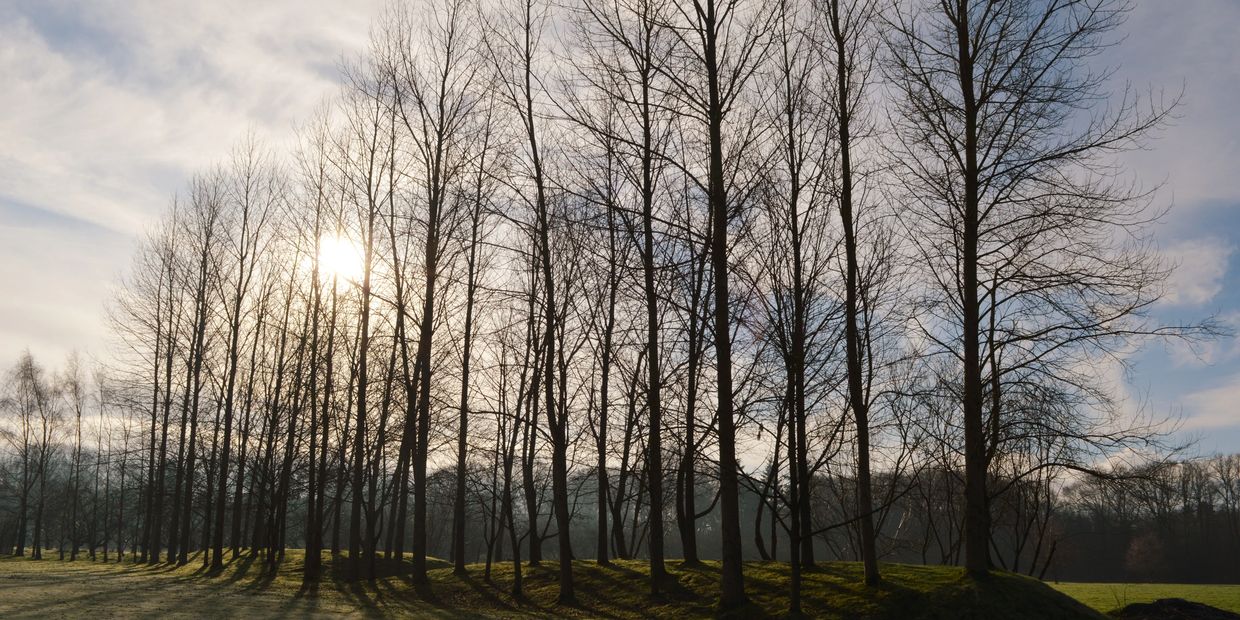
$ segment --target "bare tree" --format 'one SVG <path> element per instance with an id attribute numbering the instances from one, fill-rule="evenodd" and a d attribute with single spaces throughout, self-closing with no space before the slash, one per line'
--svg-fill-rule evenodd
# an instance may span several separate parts
<path id="1" fill-rule="evenodd" d="M 670 65 L 657 69 L 671 82 L 673 91 L 701 132 L 708 163 L 705 170 L 694 170 L 695 184 L 706 194 L 711 214 L 710 252 L 714 291 L 714 328 L 717 404 L 716 410 L 719 447 L 721 531 L 722 556 L 721 605 L 726 608 L 741 605 L 747 600 L 743 583 L 733 394 L 731 315 L 729 244 L 729 223 L 744 203 L 744 190 L 736 185 L 736 170 L 724 170 L 730 154 L 745 152 L 757 136 L 742 124 L 735 123 L 738 105 L 748 93 L 747 86 L 769 51 L 772 13 L 761 3 L 718 2 L 706 0 L 687 6 L 679 6 L 667 25 L 677 39 L 682 65 Z M 725 142 L 725 128 L 730 133 L 735 135 Z M 680 66 L 690 70 L 680 74 Z"/>
<path id="2" fill-rule="evenodd" d="M 432 345 L 434 336 L 436 295 L 444 253 L 452 246 L 444 242 L 452 236 L 461 219 L 458 191 L 472 156 L 470 149 L 476 127 L 470 123 L 477 96 L 472 92 L 479 70 L 470 6 L 463 0 L 451 0 L 428 11 L 422 24 L 414 24 L 409 13 L 397 13 L 395 21 L 397 44 L 393 61 L 393 110 L 410 143 L 424 217 L 424 278 L 416 366 L 419 372 L 418 431 L 414 462 L 414 580 L 426 581 L 426 474 L 431 417 Z M 457 571 L 464 571 L 463 558 L 458 558 Z M 462 466 L 457 476 L 466 475 Z M 463 521 L 457 525 L 463 535 Z"/>
<path id="3" fill-rule="evenodd" d="M 1103 359 L 1133 338 L 1146 334 L 1185 335 L 1191 330 L 1152 324 L 1144 317 L 1166 272 L 1142 240 L 1152 213 L 1145 193 L 1134 191 L 1118 175 L 1108 155 L 1141 145 L 1152 129 L 1165 121 L 1171 108 L 1153 104 L 1144 112 L 1135 96 L 1126 91 L 1115 108 L 1099 111 L 1109 73 L 1090 71 L 1083 63 L 1107 45 L 1128 6 L 1119 1 L 1057 2 L 957 0 L 953 2 L 894 6 L 886 23 L 891 60 L 888 76 L 896 90 L 896 144 L 892 156 L 908 204 L 906 221 L 918 260 L 929 269 L 920 330 L 961 368 L 960 407 L 964 431 L 965 507 L 965 566 L 977 577 L 989 571 L 990 517 L 987 475 L 999 452 L 1019 392 L 1052 386 L 1076 395 L 1078 405 L 1064 418 L 1041 417 L 1026 421 L 1077 445 L 1112 450 L 1139 433 L 1099 431 L 1118 419 L 1093 419 L 1083 406 L 1091 400 L 1106 417 L 1106 399 L 1082 362 Z M 1065 465 L 1087 469 L 1085 462 L 1035 464 L 1035 468 Z"/>
<path id="4" fill-rule="evenodd" d="M 230 244 L 228 258 L 234 271 L 225 278 L 220 278 L 216 293 L 226 314 L 227 342 L 222 413 L 224 418 L 220 448 L 215 474 L 216 489 L 211 561 L 212 568 L 217 570 L 223 568 L 224 523 L 226 511 L 226 495 L 237 389 L 237 380 L 242 342 L 242 328 L 249 310 L 249 296 L 259 257 L 267 241 L 267 225 L 276 212 L 276 204 L 283 194 L 276 188 L 277 178 L 271 169 L 270 155 L 252 138 L 235 153 L 226 204 L 226 225 L 233 228 L 227 238 Z"/>
<path id="5" fill-rule="evenodd" d="M 525 0 L 493 16 L 486 26 L 488 55 L 496 74 L 496 86 L 502 94 L 501 98 L 518 119 L 524 144 L 526 169 L 522 171 L 530 184 L 517 190 L 523 200 L 532 210 L 532 220 L 529 224 L 534 244 L 532 255 L 538 260 L 544 325 L 542 336 L 542 376 L 540 381 L 552 454 L 552 502 L 557 528 L 560 593 L 558 599 L 561 604 L 573 604 L 576 599 L 573 586 L 572 559 L 567 481 L 568 411 L 557 406 L 557 387 L 563 392 L 566 377 L 557 366 L 557 339 L 560 308 L 556 295 L 557 284 L 551 240 L 553 198 L 546 168 L 546 147 L 540 107 L 544 105 L 539 73 L 543 54 L 541 37 L 548 19 L 548 9 L 530 0 Z M 527 478 L 527 494 L 532 491 Z M 533 533 L 536 522 L 529 525 Z M 499 19 L 510 23 L 501 25 Z"/>
<path id="6" fill-rule="evenodd" d="M 843 234 L 845 257 L 845 331 L 849 404 L 856 427 L 857 447 L 857 509 L 860 524 L 862 557 L 867 585 L 877 585 L 879 578 L 873 510 L 870 435 L 870 416 L 874 363 L 869 357 L 870 345 L 874 340 L 868 330 L 875 312 L 876 296 L 871 293 L 876 283 L 869 282 L 858 236 L 868 219 L 862 211 L 870 206 L 865 204 L 864 166 L 858 164 L 859 146 L 867 133 L 866 105 L 873 64 L 877 56 L 877 37 L 874 28 L 878 18 L 878 3 L 868 0 L 844 3 L 839 0 L 823 0 L 818 8 L 830 28 L 823 45 L 824 63 L 834 70 L 834 83 L 828 86 L 826 107 L 835 122 L 837 134 L 838 206 Z M 875 245 L 873 254 L 880 254 L 881 245 Z M 875 265 L 882 262 L 882 256 L 876 256 Z"/>

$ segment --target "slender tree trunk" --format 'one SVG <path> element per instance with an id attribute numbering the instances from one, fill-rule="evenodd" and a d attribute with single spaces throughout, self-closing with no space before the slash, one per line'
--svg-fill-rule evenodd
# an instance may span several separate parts
<path id="1" fill-rule="evenodd" d="M 647 405 L 649 417 L 647 456 L 647 484 L 651 498 L 648 523 L 650 529 L 649 548 L 652 593 L 658 593 L 667 574 L 664 562 L 663 482 L 662 443 L 662 382 L 659 345 L 658 294 L 656 289 L 653 223 L 653 208 L 655 188 L 653 164 L 655 155 L 652 146 L 654 128 L 651 113 L 650 90 L 650 75 L 653 71 L 647 58 L 642 68 L 642 160 L 641 164 L 642 224 L 642 266 L 646 316 L 646 336 L 648 379 Z M 647 49 L 649 46 L 649 30 L 647 30 Z"/>
<path id="2" fill-rule="evenodd" d="M 688 349 L 684 447 L 681 468 L 683 506 L 678 514 L 684 563 L 689 566 L 697 566 L 701 564 L 698 553 L 696 522 L 697 518 L 696 497 L 697 489 L 696 484 L 696 407 L 698 395 L 700 365 L 703 337 L 700 316 L 700 285 L 705 273 L 705 251 L 702 256 L 692 262 L 698 265 L 691 275 L 692 285 L 687 342 Z"/>
<path id="3" fill-rule="evenodd" d="M 206 500 L 202 525 L 202 536 L 203 566 L 211 565 L 213 548 L 212 541 L 213 524 L 215 517 L 215 500 L 218 495 L 218 489 L 217 478 L 219 470 L 218 463 L 219 444 L 221 428 L 219 422 L 224 403 L 217 402 L 213 424 L 212 446 L 208 463 L 206 483 Z"/>
<path id="4" fill-rule="evenodd" d="M 840 0 L 831 0 L 829 20 L 836 53 L 836 98 L 834 108 L 839 136 L 840 162 L 840 185 L 839 206 L 845 246 L 846 274 L 845 326 L 849 400 L 856 424 L 858 461 L 857 468 L 857 503 L 865 584 L 874 586 L 881 579 L 877 563 L 876 538 L 874 528 L 869 439 L 869 404 L 864 385 L 866 363 L 861 331 L 862 288 L 856 233 L 856 219 L 853 196 L 852 125 L 854 94 L 849 74 L 845 69 L 854 63 L 855 59 L 848 57 L 850 40 L 856 34 L 846 31 L 840 15 Z"/>
<path id="5" fill-rule="evenodd" d="M 363 460 L 366 440 L 367 424 L 368 355 L 370 335 L 371 276 L 373 264 L 373 243 L 375 216 L 375 208 L 372 202 L 368 210 L 365 253 L 361 291 L 361 303 L 356 388 L 356 416 L 352 471 L 352 488 L 349 545 L 349 579 L 354 582 L 361 578 L 362 513 L 364 474 Z"/>
<path id="6" fill-rule="evenodd" d="M 468 433 L 470 364 L 476 288 L 476 266 L 479 226 L 480 222 L 476 214 L 473 219 L 467 269 L 466 311 L 463 342 L 457 456 L 457 475 L 454 500 L 454 521 L 453 540 L 454 574 L 465 575 L 465 538 L 466 516 L 465 506 L 466 476 L 466 454 Z"/>
<path id="7" fill-rule="evenodd" d="M 155 495 L 152 515 L 151 538 L 148 544 L 148 564 L 159 563 L 161 551 L 163 518 L 163 508 L 166 492 L 167 446 L 172 390 L 171 380 L 174 355 L 174 341 L 180 321 L 176 321 L 177 325 L 173 324 L 173 306 L 171 296 L 173 280 L 170 275 L 168 284 L 169 288 L 168 312 L 167 319 L 169 328 L 165 354 L 162 425 L 159 452 L 159 463 L 156 475 Z"/>
<path id="8" fill-rule="evenodd" d="M 964 147 L 964 184 L 961 301 L 963 310 L 962 333 L 964 387 L 965 488 L 965 568 L 973 577 L 985 577 L 989 570 L 990 521 L 987 494 L 981 375 L 981 363 L 979 357 L 980 334 L 978 288 L 979 191 L 978 152 L 978 108 L 974 93 L 972 36 L 968 0 L 957 0 L 955 20 L 957 37 L 958 71 L 963 104 L 965 142 Z"/>
<path id="9" fill-rule="evenodd" d="M 713 229 L 712 234 L 711 261 L 714 280 L 715 306 L 714 329 L 717 379 L 716 384 L 719 445 L 722 574 L 721 579 L 721 605 L 726 608 L 736 607 L 746 602 L 742 563 L 741 534 L 739 520 L 739 485 L 737 472 L 733 400 L 730 301 L 729 297 L 728 204 L 724 175 L 722 125 L 725 112 L 720 92 L 719 64 L 716 50 L 717 28 L 714 3 L 711 3 L 705 27 L 704 52 L 705 69 L 708 86 L 709 187 L 708 191 Z"/>
<path id="10" fill-rule="evenodd" d="M 231 455 L 231 450 L 237 368 L 239 360 L 242 286 L 243 279 L 239 276 L 233 301 L 233 314 L 231 320 L 224 406 L 224 423 L 222 431 L 220 454 L 216 468 L 215 513 L 212 540 L 211 566 L 215 571 L 223 568 L 223 547 L 229 462 Z"/>
<path id="11" fill-rule="evenodd" d="M 156 430 L 160 389 L 160 366 L 162 362 L 162 347 L 165 339 L 163 330 L 168 327 L 162 321 L 162 273 L 160 287 L 157 293 L 158 301 L 156 311 L 155 337 L 156 341 L 153 362 L 153 380 L 151 400 L 151 419 L 149 435 L 149 445 L 147 459 L 147 475 L 144 490 L 145 517 L 143 521 L 143 534 L 141 540 L 141 550 L 140 561 L 145 561 L 148 553 L 153 521 L 154 503 Z"/>

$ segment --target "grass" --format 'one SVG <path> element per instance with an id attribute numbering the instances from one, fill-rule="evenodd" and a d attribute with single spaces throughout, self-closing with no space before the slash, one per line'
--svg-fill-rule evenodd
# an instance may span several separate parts
<path id="1" fill-rule="evenodd" d="M 1240 613 L 1240 585 L 1185 584 L 1105 583 L 1049 583 L 1051 587 L 1080 601 L 1096 610 L 1106 612 L 1118 609 L 1133 603 L 1146 603 L 1165 598 L 1180 598 L 1201 603 L 1236 613 Z"/>
<path id="2" fill-rule="evenodd" d="M 334 563 L 316 587 L 302 585 L 303 553 L 291 551 L 273 574 L 266 570 L 261 557 L 240 556 L 215 573 L 203 569 L 197 557 L 184 567 L 27 560 L 20 558 L 0 558 L 0 617 L 44 616 L 303 617 L 348 615 L 358 617 L 476 617 L 701 618 L 717 616 L 718 563 L 690 569 L 672 561 L 665 595 L 650 595 L 645 563 L 635 561 L 603 566 L 583 560 L 574 565 L 579 604 L 565 607 L 554 603 L 558 592 L 555 562 L 525 569 L 525 597 L 518 601 L 509 594 L 512 579 L 511 564 L 496 564 L 490 584 L 483 579 L 482 565 L 471 565 L 467 577 L 455 577 L 446 562 L 433 561 L 429 584 L 415 585 L 408 580 L 408 562 L 383 564 L 375 582 L 348 583 L 342 579 L 344 563 Z M 804 611 L 808 616 L 826 618 L 1102 618 L 1098 612 L 1036 580 L 1001 572 L 980 583 L 954 567 L 884 564 L 884 583 L 872 589 L 863 587 L 860 564 L 833 561 L 805 574 Z M 751 604 L 731 614 L 737 617 L 783 617 L 787 610 L 788 566 L 782 563 L 748 562 L 744 571 Z"/>

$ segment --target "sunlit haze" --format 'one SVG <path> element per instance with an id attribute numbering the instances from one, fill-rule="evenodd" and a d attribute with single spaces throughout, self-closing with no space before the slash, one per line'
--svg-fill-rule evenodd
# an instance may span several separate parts
<path id="1" fill-rule="evenodd" d="M 346 237 L 339 235 L 328 235 L 319 239 L 319 259 L 320 277 L 325 280 L 335 277 L 342 280 L 355 282 L 360 280 L 363 274 L 364 264 L 364 251 L 357 243 Z"/>

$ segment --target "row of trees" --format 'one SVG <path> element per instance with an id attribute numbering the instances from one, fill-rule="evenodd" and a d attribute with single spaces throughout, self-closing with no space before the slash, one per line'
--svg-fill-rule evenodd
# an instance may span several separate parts
<path id="1" fill-rule="evenodd" d="M 991 480 L 992 486 L 1011 485 L 992 502 L 991 559 L 1000 568 L 1039 577 L 1078 581 L 1232 582 L 1240 575 L 1240 456 L 1234 455 L 1113 469 L 1109 476 L 1074 479 L 1048 469 L 1022 480 Z M 123 412 L 122 399 L 102 372 L 85 381 L 78 360 L 71 358 L 60 375 L 51 375 L 28 355 L 8 370 L 5 401 L 15 416 L 5 419 L 6 453 L 0 464 L 0 536 L 8 552 L 40 558 L 49 547 L 63 560 L 136 561 L 142 559 L 146 437 L 139 418 Z M 953 565 L 961 561 L 963 497 L 959 472 L 932 466 L 909 471 L 898 481 L 882 472 L 875 477 L 879 489 L 902 489 L 901 495 L 883 501 L 876 520 L 878 556 L 885 561 Z M 496 472 L 484 463 L 472 463 L 466 473 L 467 497 L 465 551 L 453 549 L 450 519 L 430 519 L 429 554 L 487 563 L 511 560 L 498 536 Z M 821 530 L 813 541 L 814 552 L 828 558 L 859 559 L 863 533 L 857 522 L 851 522 L 857 479 L 847 475 L 816 474 L 813 480 L 812 521 L 848 525 Z M 740 517 L 752 534 L 742 540 L 745 557 L 785 561 L 793 555 L 787 530 L 773 514 L 787 509 L 774 503 L 761 478 L 751 477 L 741 486 Z M 429 475 L 427 493 L 432 515 L 451 515 L 458 477 L 449 465 Z M 600 534 L 607 541 L 616 532 L 584 512 L 574 522 L 573 544 L 587 549 Z M 596 497 L 596 472 L 584 467 L 570 481 L 572 504 L 587 507 Z M 619 556 L 634 557 L 641 541 L 635 521 L 619 531 Z M 699 521 L 709 558 L 718 542 L 718 516 L 712 512 Z M 305 506 L 294 501 L 289 545 L 303 544 Z M 535 472 L 535 485 L 549 487 L 548 471 Z M 670 539 L 668 555 L 681 555 L 679 541 Z M 714 486 L 698 495 L 709 503 Z"/>
<path id="2" fill-rule="evenodd" d="M 977 576 L 991 569 L 996 504 L 1058 471 L 1101 472 L 1106 455 L 1160 447 L 1160 427 L 1120 414 L 1101 372 L 1147 336 L 1192 337 L 1205 328 L 1152 324 L 1146 315 L 1168 273 L 1144 235 L 1157 210 L 1119 174 L 1110 155 L 1139 145 L 1171 109 L 1105 90 L 1107 77 L 1086 64 L 1122 21 L 1125 3 L 1109 0 L 882 2 L 877 0 L 609 1 L 560 5 L 444 0 L 387 7 L 375 24 L 369 51 L 343 67 L 343 91 L 303 126 L 287 158 L 249 137 L 224 164 L 196 176 L 146 238 L 112 311 L 120 349 L 100 391 L 98 437 L 75 442 L 74 471 L 85 454 L 144 469 L 127 481 L 138 494 L 132 542 L 139 560 L 188 562 L 194 548 L 214 567 L 247 549 L 275 565 L 289 544 L 307 548 L 306 579 L 317 579 L 323 549 L 345 558 L 350 579 L 374 576 L 378 560 L 412 555 L 412 579 L 424 582 L 434 532 L 447 531 L 456 572 L 471 558 L 509 559 L 519 595 L 522 561 L 558 560 L 561 602 L 574 601 L 572 559 L 591 547 L 596 559 L 647 557 L 655 593 L 663 586 L 669 546 L 691 565 L 708 556 L 722 559 L 722 605 L 744 602 L 742 513 L 755 519 L 755 548 L 766 558 L 788 553 L 793 611 L 799 611 L 800 572 L 824 553 L 863 560 L 867 583 L 877 583 L 885 520 L 914 493 L 960 501 L 960 512 L 943 516 L 945 561 L 959 561 Z M 37 441 L 17 444 L 22 484 L 49 476 L 26 456 Z M 14 373 L 14 394 L 39 393 L 34 370 Z M 17 395 L 11 408 L 26 419 L 51 406 Z M 834 532 L 850 532 L 846 547 L 830 543 Z M 76 554 L 79 516 L 68 519 Z"/>
<path id="3" fill-rule="evenodd" d="M 1073 580 L 1087 574 L 1096 579 L 1123 581 L 1160 581 L 1234 583 L 1240 574 L 1240 456 L 1230 455 L 1197 460 L 1141 472 L 1119 485 L 1085 481 L 1071 487 L 1061 501 L 1062 507 L 1056 525 L 1068 557 L 1054 569 L 1054 575 Z"/>

